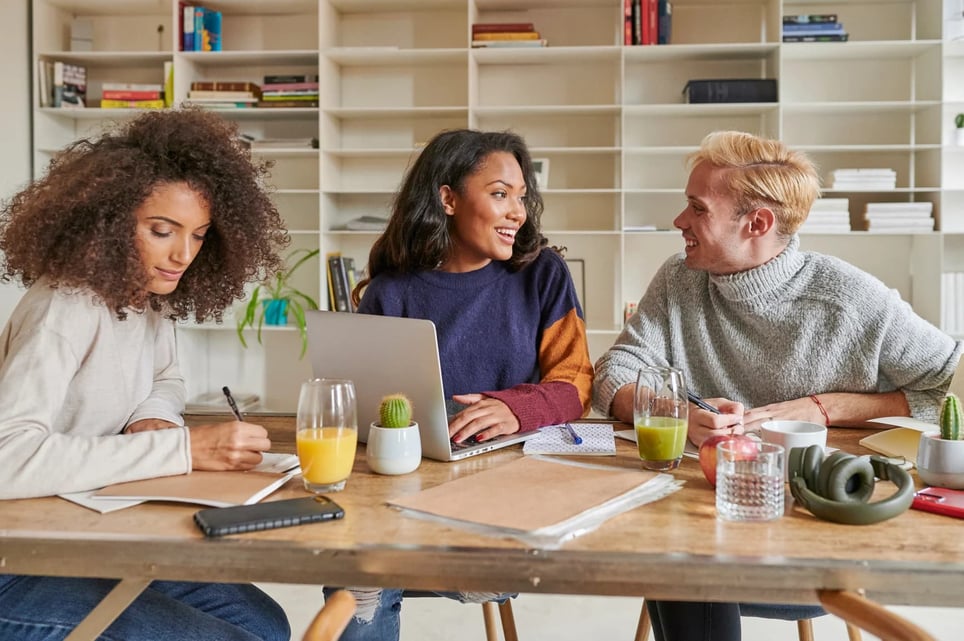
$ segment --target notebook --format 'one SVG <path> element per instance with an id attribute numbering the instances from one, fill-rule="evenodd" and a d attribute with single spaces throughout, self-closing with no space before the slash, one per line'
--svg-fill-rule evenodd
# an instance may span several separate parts
<path id="1" fill-rule="evenodd" d="M 545 427 L 540 430 L 538 435 L 526 441 L 523 450 L 526 455 L 616 455 L 616 450 L 612 423 L 594 423 L 572 422 L 568 423 L 583 442 L 576 444 L 565 425 L 554 425 Z"/>
<path id="2" fill-rule="evenodd" d="M 435 327 L 429 320 L 314 310 L 306 312 L 309 357 L 314 375 L 318 377 L 351 379 L 354 383 L 357 403 L 358 435 L 360 442 L 366 442 L 371 423 L 376 421 L 381 397 L 393 393 L 405 393 L 413 403 L 413 420 L 418 421 L 423 456 L 440 461 L 459 460 L 521 442 L 534 436 L 535 432 L 519 433 L 498 437 L 482 443 L 452 444 L 448 432 L 448 413 L 444 392 Z"/>

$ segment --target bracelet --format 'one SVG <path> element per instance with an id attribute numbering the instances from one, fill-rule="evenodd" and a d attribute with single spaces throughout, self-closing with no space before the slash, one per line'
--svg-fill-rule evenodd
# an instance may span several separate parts
<path id="1" fill-rule="evenodd" d="M 809 397 L 817 406 L 819 410 L 823 416 L 825 420 L 825 426 L 830 427 L 831 423 L 828 412 L 823 405 L 816 395 L 810 395 Z"/>

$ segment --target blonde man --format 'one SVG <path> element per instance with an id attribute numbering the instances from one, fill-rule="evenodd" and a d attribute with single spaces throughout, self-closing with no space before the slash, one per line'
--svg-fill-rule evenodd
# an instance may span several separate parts
<path id="1" fill-rule="evenodd" d="M 658 271 L 615 344 L 596 364 L 593 404 L 598 411 L 631 423 L 633 388 L 638 368 L 647 365 L 672 366 L 683 370 L 689 389 L 720 409 L 721 415 L 690 406 L 688 434 L 695 445 L 721 430 L 743 430 L 769 419 L 799 419 L 840 426 L 857 426 L 874 417 L 900 415 L 933 421 L 959 359 L 963 346 L 915 314 L 909 305 L 876 278 L 837 258 L 800 250 L 796 233 L 820 192 L 816 169 L 804 154 L 790 150 L 782 143 L 739 132 L 718 132 L 708 135 L 691 158 L 685 209 L 674 219 L 685 243 L 684 253 L 671 257 Z M 649 603 L 658 641 L 739 640 L 741 607 L 733 604 Z M 799 609 L 743 606 L 741 612 L 795 619 L 808 615 Z"/>

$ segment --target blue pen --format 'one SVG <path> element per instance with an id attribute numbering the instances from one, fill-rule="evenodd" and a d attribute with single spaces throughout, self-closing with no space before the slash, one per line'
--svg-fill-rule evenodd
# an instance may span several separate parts
<path id="1" fill-rule="evenodd" d="M 564 425 L 570 436 L 572 440 L 575 445 L 582 445 L 583 440 L 576 432 L 574 428 L 569 423 L 565 423 Z"/>
<path id="2" fill-rule="evenodd" d="M 706 402 L 701 398 L 693 393 L 689 391 L 687 391 L 688 400 L 699 407 L 705 410 L 712 412 L 716 414 L 721 414 L 720 410 Z"/>

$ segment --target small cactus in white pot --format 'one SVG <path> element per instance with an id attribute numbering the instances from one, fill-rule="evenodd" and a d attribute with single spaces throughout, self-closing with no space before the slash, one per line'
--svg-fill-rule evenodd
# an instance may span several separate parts
<path id="1" fill-rule="evenodd" d="M 939 421 L 940 431 L 926 432 L 922 434 L 919 443 L 917 462 L 919 476 L 924 483 L 933 486 L 957 489 L 964 489 L 964 415 L 962 411 L 960 398 L 953 394 L 947 394 L 942 403 Z"/>
<path id="2" fill-rule="evenodd" d="M 366 459 L 371 469 L 377 473 L 389 475 L 404 474 L 416 470 L 421 460 L 421 445 L 418 423 L 412 420 L 412 406 L 410 400 L 403 394 L 391 394 L 382 398 L 379 408 L 379 421 L 371 423 L 366 446 Z"/>

